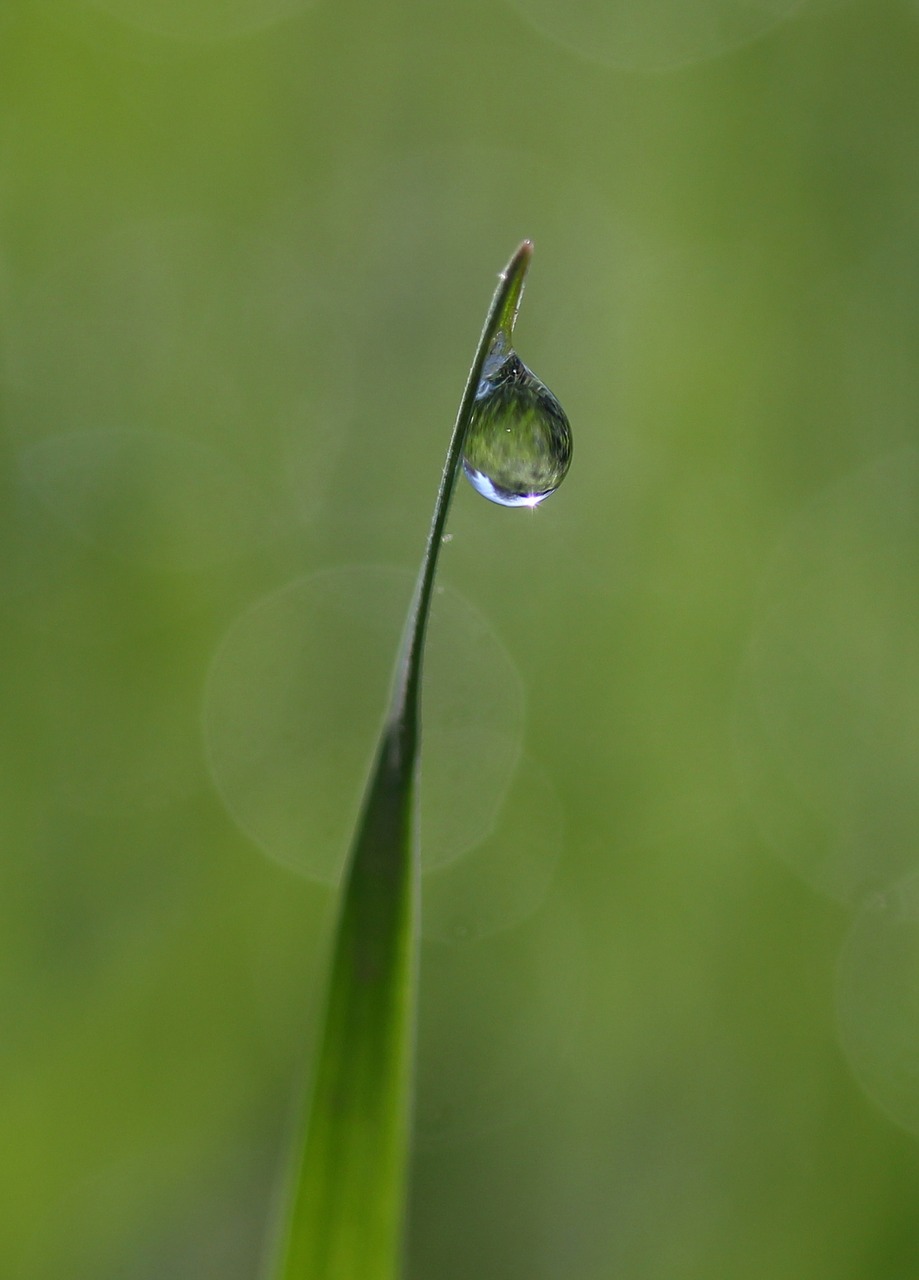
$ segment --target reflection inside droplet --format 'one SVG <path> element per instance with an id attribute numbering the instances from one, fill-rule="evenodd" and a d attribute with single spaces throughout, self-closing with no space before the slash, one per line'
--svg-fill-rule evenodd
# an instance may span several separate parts
<path id="1" fill-rule="evenodd" d="M 504 353 L 499 346 L 487 358 L 464 445 L 463 469 L 472 486 L 484 497 L 501 505 L 534 507 L 557 489 L 568 471 L 573 450 L 569 421 L 554 395 L 523 363 L 513 350 Z"/>

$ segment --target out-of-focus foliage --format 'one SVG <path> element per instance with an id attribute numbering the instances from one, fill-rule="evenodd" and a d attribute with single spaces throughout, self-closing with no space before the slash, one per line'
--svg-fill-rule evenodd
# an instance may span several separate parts
<path id="1" fill-rule="evenodd" d="M 919 595 L 919 5 L 865 1 L 451 4 L 179 0 L 11 1 L 0 16 L 0 330 L 3 856 L 0 862 L 0 1275 L 26 1280 L 254 1280 L 326 948 L 332 875 L 384 706 L 387 673 L 454 414 L 494 274 L 524 235 L 537 245 L 517 346 L 571 417 L 576 457 L 565 486 L 536 512 L 501 510 L 460 488 L 442 561 L 445 617 L 429 665 L 429 848 L 409 1267 L 411 1280 L 540 1278 L 906 1280 L 919 1266 Z M 301 830 L 316 846 L 295 872 L 289 852 Z M 321 736 L 297 726 L 300 706 L 330 727 Z"/>

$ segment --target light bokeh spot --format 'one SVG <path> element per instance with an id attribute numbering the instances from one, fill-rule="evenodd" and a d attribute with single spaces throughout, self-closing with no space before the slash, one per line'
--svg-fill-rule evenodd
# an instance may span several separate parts
<path id="1" fill-rule="evenodd" d="M 426 874 L 423 887 L 422 931 L 425 937 L 448 942 L 462 943 L 491 935 L 522 922 L 536 911 L 548 892 L 564 843 L 564 820 L 557 791 L 547 771 L 528 755 L 522 757 L 492 829 L 485 839 L 461 859 Z"/>
<path id="2" fill-rule="evenodd" d="M 246 833 L 271 857 L 310 878 L 332 882 L 338 878 L 353 830 L 386 705 L 397 647 L 412 587 L 412 576 L 395 569 L 361 566 L 324 572 L 294 581 L 257 602 L 230 626 L 213 659 L 205 693 L 204 729 L 212 777 L 228 810 Z M 448 590 L 435 595 L 425 669 L 423 709 L 423 762 L 420 790 L 420 838 L 423 863 L 430 867 L 449 862 L 487 836 L 517 763 L 523 731 L 524 695 L 514 663 L 480 614 L 456 593 Z"/>

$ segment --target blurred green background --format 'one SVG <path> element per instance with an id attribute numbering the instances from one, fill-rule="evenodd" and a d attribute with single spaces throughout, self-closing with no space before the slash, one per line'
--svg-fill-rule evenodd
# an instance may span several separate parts
<path id="1" fill-rule="evenodd" d="M 430 655 L 425 786 L 426 924 L 408 1277 L 912 1279 L 919 1266 L 919 5 L 908 0 L 425 3 L 361 0 L 9 0 L 0 14 L 0 414 L 3 423 L 0 963 L 0 1275 L 17 1280 L 248 1280 L 257 1276 L 296 1083 L 310 1039 L 341 846 L 360 788 L 451 425 L 496 273 L 524 235 L 538 248 L 517 333 L 522 356 L 557 394 L 573 421 L 575 460 L 562 490 L 535 513 L 489 507 L 461 481 L 442 567 L 443 601 Z"/>

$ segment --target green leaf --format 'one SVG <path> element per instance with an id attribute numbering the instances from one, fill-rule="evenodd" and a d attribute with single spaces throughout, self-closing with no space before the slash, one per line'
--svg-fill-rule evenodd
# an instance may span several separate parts
<path id="1" fill-rule="evenodd" d="M 419 873 L 414 796 L 419 748 L 419 707 L 424 645 L 438 555 L 484 362 L 499 335 L 509 345 L 533 248 L 529 241 L 522 243 L 501 276 L 486 319 L 453 430 L 395 676 L 390 706 L 367 789 L 345 877 L 322 1027 L 299 1158 L 293 1169 L 283 1241 L 273 1280 L 395 1280 L 400 1271 L 410 1130 L 418 951 Z"/>

